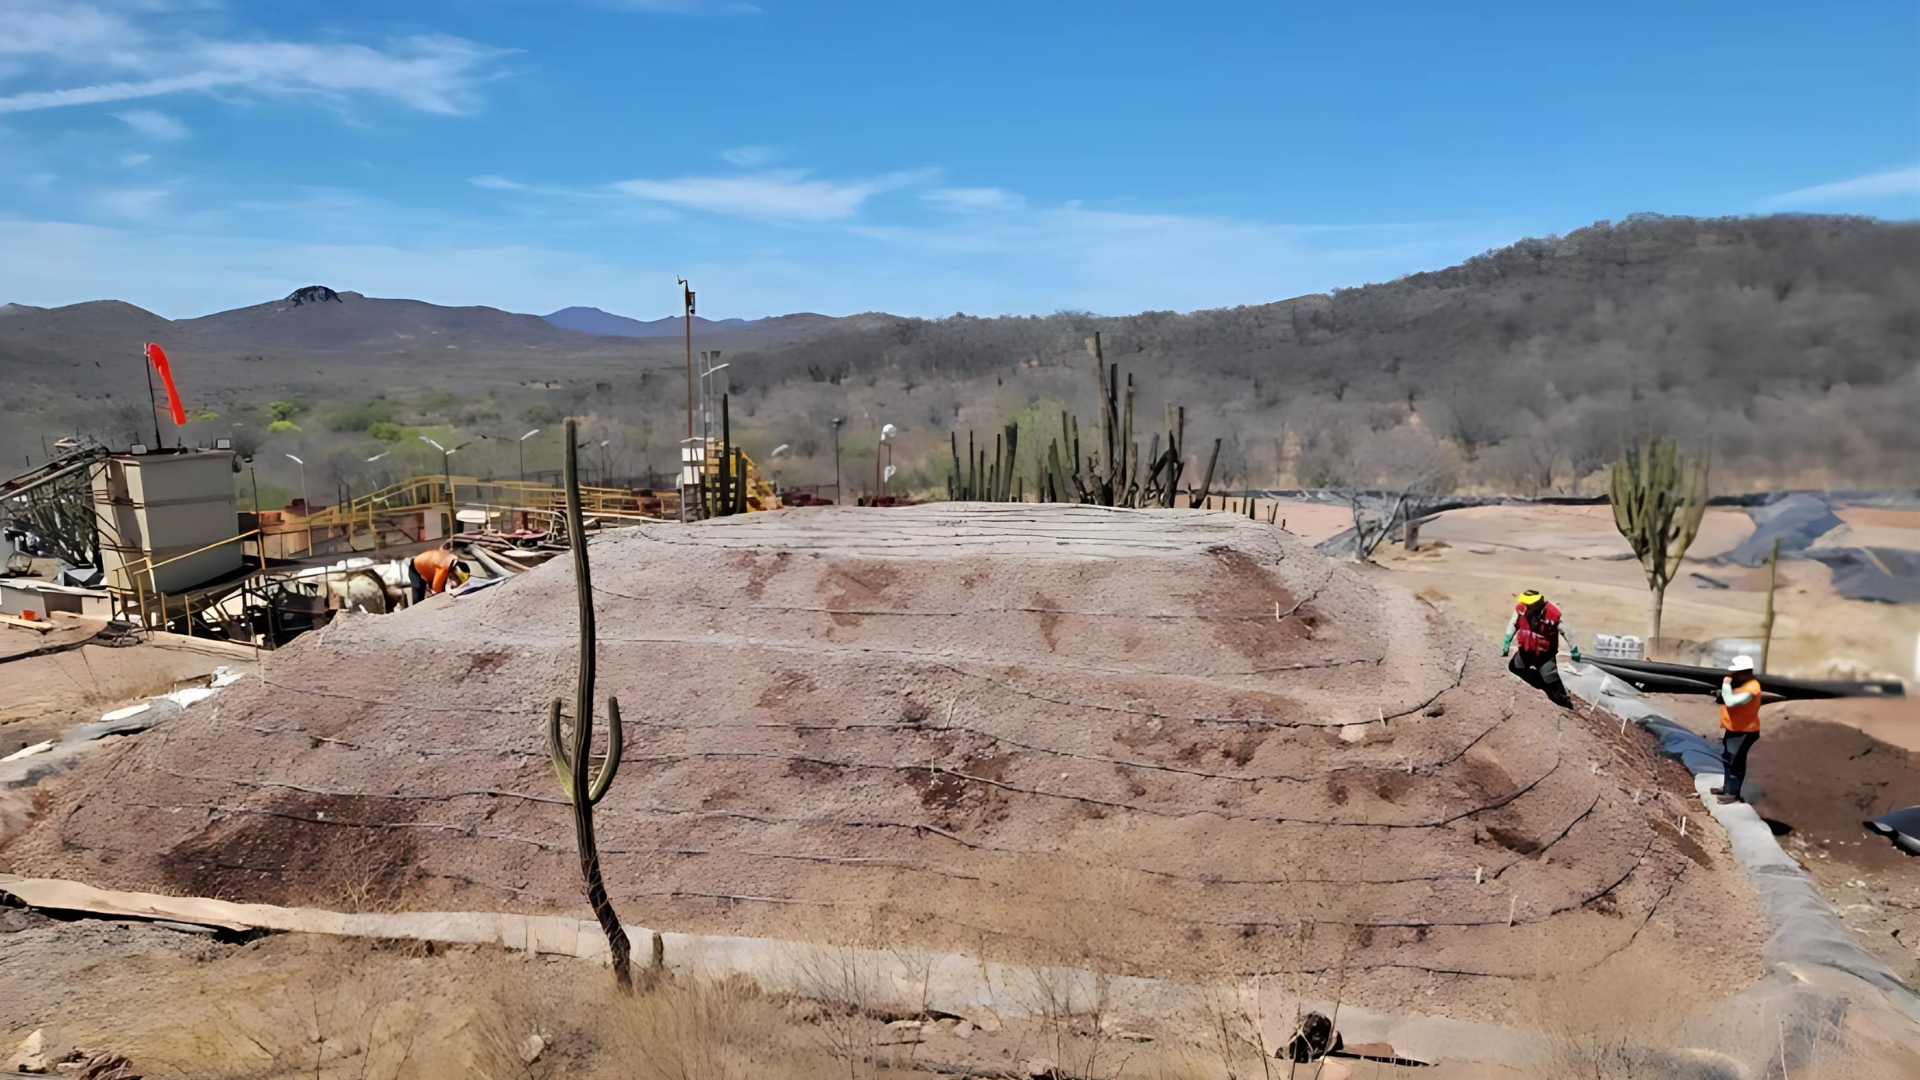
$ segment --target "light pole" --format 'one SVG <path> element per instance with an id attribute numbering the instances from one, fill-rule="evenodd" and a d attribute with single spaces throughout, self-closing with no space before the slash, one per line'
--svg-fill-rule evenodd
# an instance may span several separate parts
<path id="1" fill-rule="evenodd" d="M 880 443 L 876 453 L 876 492 L 883 496 L 887 491 L 887 483 L 894 471 L 891 462 L 891 437 L 897 433 L 896 425 L 889 423 L 882 426 L 880 437 Z M 880 450 L 884 450 L 885 465 L 883 469 Z"/>
<path id="2" fill-rule="evenodd" d="M 704 452 L 697 461 L 694 452 L 694 374 L 691 344 L 691 322 L 695 309 L 695 292 L 691 290 L 687 279 L 680 278 L 676 280 L 683 288 L 683 307 L 686 359 L 686 437 L 681 449 L 680 488 L 680 516 L 683 523 L 696 520 L 696 505 L 701 471 L 704 465 Z"/>
<path id="3" fill-rule="evenodd" d="M 312 516 L 313 510 L 307 492 L 307 487 L 304 474 L 304 460 L 293 454 L 287 452 L 286 457 L 295 461 L 300 468 L 302 499 L 304 510 L 303 516 Z"/>
<path id="4" fill-rule="evenodd" d="M 455 503 L 454 490 L 451 483 L 448 460 L 452 454 L 466 444 L 461 444 L 451 449 L 446 448 L 434 440 L 424 435 L 418 437 L 441 452 L 443 457 L 443 482 L 446 488 L 448 504 L 447 534 L 452 535 L 455 517 Z"/>
<path id="5" fill-rule="evenodd" d="M 523 483 L 525 479 L 524 464 L 524 444 L 527 439 L 538 433 L 540 429 L 536 428 L 526 433 L 518 439 L 517 443 L 519 456 L 519 478 Z"/>
<path id="6" fill-rule="evenodd" d="M 307 489 L 304 473 L 304 461 L 297 456 L 287 452 L 285 456 L 299 464 L 300 469 L 303 512 L 303 517 L 310 521 L 313 511 Z M 313 546 L 311 526 L 309 522 L 306 529 L 307 538 L 306 553 L 311 556 Z"/>
<path id="7" fill-rule="evenodd" d="M 840 430 L 845 421 L 845 417 L 836 417 L 831 421 L 834 437 L 834 445 L 836 504 L 843 503 L 843 488 L 841 475 L 840 452 Z"/>

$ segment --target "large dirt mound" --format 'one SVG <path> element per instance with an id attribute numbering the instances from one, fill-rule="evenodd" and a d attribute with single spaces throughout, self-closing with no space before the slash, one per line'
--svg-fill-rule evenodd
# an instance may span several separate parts
<path id="1" fill-rule="evenodd" d="M 806 509 L 705 524 L 624 529 L 593 542 L 602 685 L 623 704 L 628 753 L 597 818 L 609 885 L 627 921 L 673 929 L 777 935 L 840 933 L 857 922 L 897 940 L 1009 955 L 1079 948 L 1143 973 L 1291 972 L 1341 979 L 1354 996 L 1458 1012 L 1496 1009 L 1517 978 L 1590 969 L 1631 947 L 1689 965 L 1709 993 L 1743 983 L 1757 971 L 1758 932 L 1750 901 L 1709 820 L 1677 832 L 1685 783 L 1637 734 L 1558 709 L 1505 674 L 1495 648 L 1408 592 L 1322 558 L 1276 529 L 1220 514 L 952 504 L 898 510 Z M 36 829 L 5 853 L 13 868 L 120 886 L 270 901 L 583 911 L 569 819 L 542 741 L 546 701 L 572 695 L 575 603 L 569 562 L 562 559 L 500 587 L 391 616 L 351 616 L 273 656 L 263 674 L 78 772 Z"/>

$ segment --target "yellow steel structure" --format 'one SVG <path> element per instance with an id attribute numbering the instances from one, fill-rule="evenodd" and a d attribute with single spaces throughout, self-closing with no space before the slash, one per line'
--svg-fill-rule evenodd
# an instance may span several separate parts
<path id="1" fill-rule="evenodd" d="M 430 513 L 446 515 L 442 535 L 453 535 L 454 515 L 462 505 L 499 514 L 520 510 L 556 515 L 565 510 L 565 488 L 533 482 L 434 475 L 412 477 L 303 518 L 287 514 L 275 528 L 257 528 L 159 562 L 149 555 L 126 565 L 122 583 L 108 585 L 126 615 L 137 613 L 142 625 L 168 625 L 184 596 L 168 594 L 156 587 L 155 572 L 181 560 L 232 544 L 254 543 L 256 561 L 268 535 L 345 529 L 350 549 L 360 529 L 377 543 L 380 519 Z M 585 515 L 618 521 L 664 520 L 661 516 L 645 513 L 632 490 L 585 486 L 580 491 Z M 775 486 L 763 478 L 754 462 L 742 452 L 750 512 L 779 507 Z M 264 563 L 257 560 L 249 572 L 221 584 L 203 603 L 241 587 L 264 570 Z M 662 509 L 665 521 L 677 515 L 678 493 L 663 491 L 654 496 L 671 505 Z M 709 452 L 708 474 L 718 476 L 718 454 Z"/>
<path id="2" fill-rule="evenodd" d="M 410 514 L 436 512 L 445 515 L 443 535 L 453 534 L 453 514 L 463 505 L 494 509 L 511 508 L 557 512 L 565 509 L 566 497 L 563 487 L 527 481 L 482 479 L 461 476 L 427 475 L 412 477 L 303 518 L 287 515 L 275 533 L 345 528 L 350 538 L 361 529 L 377 534 L 377 520 Z M 642 509 L 639 496 L 629 489 L 585 486 L 581 487 L 582 511 L 590 517 L 637 520 L 676 519 L 679 494 L 664 490 L 653 496 L 666 504 L 657 516 Z M 742 452 L 749 495 L 749 510 L 775 509 L 780 505 L 774 486 L 763 478 L 754 462 Z M 710 451 L 707 466 L 708 475 L 718 476 L 719 459 Z"/>
<path id="3" fill-rule="evenodd" d="M 430 513 L 443 514 L 442 535 L 453 534 L 453 515 L 461 505 L 471 505 L 555 511 L 565 508 L 565 491 L 560 487 L 525 481 L 483 480 L 471 477 L 431 475 L 410 478 L 305 517 L 287 515 L 273 532 L 296 533 L 312 530 L 345 529 L 350 540 L 362 530 L 377 536 L 379 519 Z M 642 511 L 637 495 L 627 489 L 582 487 L 583 510 L 590 515 L 606 518 L 649 519 L 655 517 Z"/>
<path id="4" fill-rule="evenodd" d="M 775 485 L 764 477 L 755 462 L 745 451 L 735 447 L 739 460 L 744 466 L 743 477 L 736 478 L 736 482 L 744 482 L 747 496 L 746 503 L 748 512 L 778 509 L 780 505 Z M 704 449 L 703 475 L 711 491 L 721 475 L 722 455 L 726 450 L 725 444 L 717 440 L 707 440 Z"/>

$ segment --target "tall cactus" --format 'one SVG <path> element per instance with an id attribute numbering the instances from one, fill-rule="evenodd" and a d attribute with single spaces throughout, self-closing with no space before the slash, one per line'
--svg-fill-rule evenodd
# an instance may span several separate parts
<path id="1" fill-rule="evenodd" d="M 1646 573 L 1651 595 L 1649 641 L 1659 640 L 1666 587 L 1679 570 L 1683 556 L 1700 529 L 1707 500 L 1708 462 L 1681 455 L 1675 439 L 1667 436 L 1627 447 L 1613 466 L 1610 479 L 1610 496 L 1617 529 L 1626 538 Z"/>
<path id="2" fill-rule="evenodd" d="M 1086 340 L 1094 359 L 1100 418 L 1090 432 L 1091 446 L 1083 455 L 1077 417 L 1062 410 L 1059 435 L 1048 442 L 1044 453 L 1036 454 L 1035 487 L 1037 500 L 1125 507 L 1173 507 L 1186 471 L 1185 408 L 1167 406 L 1164 451 L 1161 432 L 1153 432 L 1143 458 L 1134 417 L 1135 386 L 1133 376 L 1106 362 L 1098 333 Z M 956 432 L 950 436 L 951 462 L 947 488 L 950 500 L 1024 501 L 1024 477 L 1017 472 L 1019 424 L 1007 423 L 1003 437 L 997 438 L 991 468 L 983 448 L 974 459 L 974 438 L 970 431 L 968 459 L 963 470 Z M 1189 491 L 1191 505 L 1203 505 L 1220 447 L 1218 439 L 1200 487 Z"/>
<path id="3" fill-rule="evenodd" d="M 562 699 L 554 698 L 549 710 L 548 741 L 556 775 L 572 806 L 581 870 L 586 882 L 589 902 L 609 943 L 615 977 L 622 990 L 631 990 L 630 943 L 611 904 L 602 878 L 593 824 L 593 806 L 604 796 L 617 771 L 622 753 L 622 729 L 617 699 L 607 698 L 608 750 L 599 771 L 590 775 L 596 647 L 593 599 L 577 469 L 577 421 L 569 417 L 565 422 L 564 476 L 568 533 L 571 539 L 579 617 L 579 663 L 574 719 L 569 748 L 562 740 Z"/>

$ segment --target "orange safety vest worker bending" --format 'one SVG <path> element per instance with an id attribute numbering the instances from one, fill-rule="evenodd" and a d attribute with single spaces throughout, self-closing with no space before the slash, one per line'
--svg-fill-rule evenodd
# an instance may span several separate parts
<path id="1" fill-rule="evenodd" d="M 1748 755 L 1760 734 L 1760 710 L 1762 703 L 1762 688 L 1753 671 L 1753 661 L 1745 655 L 1735 657 L 1719 691 L 1724 777 L 1723 784 L 1710 790 L 1722 804 L 1740 802 Z"/>
<path id="2" fill-rule="evenodd" d="M 468 571 L 465 563 L 457 560 L 452 549 L 452 542 L 448 541 L 437 548 L 419 553 L 408 562 L 408 574 L 412 603 L 419 603 L 429 594 L 437 595 L 445 591 L 450 583 L 457 584 L 467 579 Z"/>

